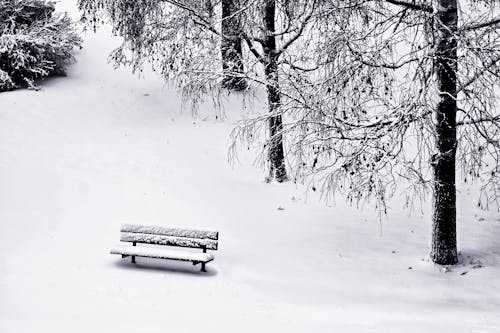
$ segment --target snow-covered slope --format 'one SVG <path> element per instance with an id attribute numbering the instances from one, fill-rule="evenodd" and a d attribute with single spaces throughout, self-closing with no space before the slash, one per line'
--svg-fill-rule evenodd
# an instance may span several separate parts
<path id="1" fill-rule="evenodd" d="M 242 157 L 242 163 L 232 168 L 227 162 L 229 132 L 241 113 L 237 99 L 226 106 L 227 121 L 216 121 L 210 106 L 203 107 L 196 120 L 187 112 L 182 113 L 178 95 L 151 74 L 140 80 L 125 69 L 115 71 L 106 62 L 107 54 L 117 42 L 105 28 L 96 35 L 85 35 L 85 48 L 77 53 L 78 63 L 70 68 L 68 77 L 47 80 L 42 91 L 18 91 L 0 94 L 0 332 L 233 332 L 500 332 L 500 214 L 476 210 L 474 193 L 464 187 L 459 195 L 459 243 L 463 262 L 447 271 L 428 262 L 429 210 L 408 217 L 396 200 L 388 218 L 380 221 L 370 207 L 362 211 L 346 206 L 341 199 L 331 207 L 319 202 L 315 192 L 306 197 L 302 187 L 291 184 L 264 184 L 262 171 L 253 167 L 251 155 Z M 121 223 L 191 227 L 219 231 L 219 248 L 204 274 L 188 263 L 138 258 L 136 266 L 108 252 L 118 240 Z M 66 2 L 59 5 L 74 10 L 73 4 Z"/>

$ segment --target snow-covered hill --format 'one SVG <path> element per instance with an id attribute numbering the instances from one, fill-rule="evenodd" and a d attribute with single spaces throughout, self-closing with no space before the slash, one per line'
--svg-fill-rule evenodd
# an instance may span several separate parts
<path id="1" fill-rule="evenodd" d="M 263 171 L 252 166 L 252 155 L 242 156 L 242 163 L 231 167 L 227 161 L 230 130 L 243 113 L 238 98 L 232 98 L 226 108 L 227 120 L 216 120 L 210 105 L 202 107 L 200 115 L 193 119 L 188 111 L 181 112 L 180 97 L 151 73 L 140 79 L 125 69 L 115 70 L 105 62 L 108 53 L 118 41 L 109 37 L 109 28 L 85 36 L 84 49 L 77 53 L 78 63 L 70 68 L 68 77 L 46 80 L 41 91 L 17 91 L 0 94 L 0 332 L 240 332 L 500 332 L 500 214 L 475 209 L 475 193 L 463 186 L 459 196 L 459 242 L 462 264 L 447 269 L 433 265 L 427 258 L 429 235 L 429 208 L 409 216 L 395 199 L 389 216 L 380 221 L 370 206 L 361 211 L 345 205 L 342 199 L 329 206 L 319 201 L 316 193 L 305 194 L 303 187 L 292 184 L 264 184 Z M 205 274 L 189 264 L 138 258 L 136 266 L 108 252 L 119 239 L 119 225 L 128 222 L 158 225 L 192 226 L 220 231 L 220 248 Z M 68 1 L 58 5 L 75 13 L 74 5 Z"/>

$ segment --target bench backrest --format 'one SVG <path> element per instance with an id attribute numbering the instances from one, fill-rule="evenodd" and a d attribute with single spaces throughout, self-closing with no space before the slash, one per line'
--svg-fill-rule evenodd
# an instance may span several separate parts
<path id="1" fill-rule="evenodd" d="M 172 227 L 150 226 L 125 224 L 121 227 L 121 241 L 126 242 L 144 243 L 153 244 L 206 249 L 217 250 L 218 246 L 218 231 L 213 231 L 186 229 Z"/>

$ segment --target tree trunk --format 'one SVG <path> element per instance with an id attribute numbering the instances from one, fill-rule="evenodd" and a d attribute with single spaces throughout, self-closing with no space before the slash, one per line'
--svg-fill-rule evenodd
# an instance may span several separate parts
<path id="1" fill-rule="evenodd" d="M 437 0 L 434 9 L 436 13 L 434 27 L 436 34 L 436 56 L 434 67 L 439 93 L 439 101 L 436 107 L 435 116 L 436 144 L 437 152 L 432 159 L 432 164 L 434 171 L 433 218 L 431 259 L 438 264 L 450 265 L 458 262 L 456 234 L 456 198 L 455 169 L 457 142 L 456 134 L 457 92 L 457 41 L 454 35 L 457 30 L 457 0 Z"/>
<path id="2" fill-rule="evenodd" d="M 281 97 L 279 89 L 278 70 L 278 57 L 276 53 L 275 20 L 276 5 L 274 0 L 267 0 L 265 8 L 265 23 L 268 34 L 264 48 L 264 52 L 266 60 L 265 71 L 267 86 L 269 112 L 274 113 L 278 112 L 279 115 L 271 116 L 269 120 L 270 141 L 269 142 L 268 157 L 270 165 L 270 171 L 268 181 L 271 181 L 274 177 L 279 183 L 288 180 L 285 166 L 283 140 L 282 132 L 283 126 L 282 117 L 280 113 L 281 101 Z"/>
<path id="3" fill-rule="evenodd" d="M 241 29 L 241 24 L 239 15 L 235 15 L 239 9 L 239 0 L 222 0 L 222 34 L 228 38 L 222 38 L 221 49 L 224 77 L 222 83 L 223 87 L 233 90 L 240 91 L 247 88 L 247 83 L 243 77 L 244 73 L 244 69 L 242 47 L 242 41 L 240 37 Z"/>

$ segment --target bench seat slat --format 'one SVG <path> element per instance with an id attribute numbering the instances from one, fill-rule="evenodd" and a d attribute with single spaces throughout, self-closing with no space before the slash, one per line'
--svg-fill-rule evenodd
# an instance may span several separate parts
<path id="1" fill-rule="evenodd" d="M 187 238 L 183 237 L 177 237 L 161 235 L 150 234 L 144 233 L 138 233 L 122 232 L 120 240 L 126 242 L 134 242 L 151 244 L 164 245 L 178 246 L 182 247 L 201 248 L 206 247 L 206 249 L 217 250 L 218 242 L 214 240 L 210 239 Z"/>
<path id="2" fill-rule="evenodd" d="M 142 247 L 132 246 L 118 245 L 110 251 L 111 254 L 115 254 L 131 256 L 146 257 L 187 261 L 205 263 L 213 260 L 214 258 L 212 254 L 208 253 L 197 253 L 184 251 L 174 250 L 162 248 L 156 248 Z"/>
<path id="3" fill-rule="evenodd" d="M 186 229 L 173 227 L 151 226 L 126 224 L 121 227 L 121 232 L 162 235 L 166 236 L 181 237 L 193 238 L 218 240 L 218 232 L 216 231 Z"/>

